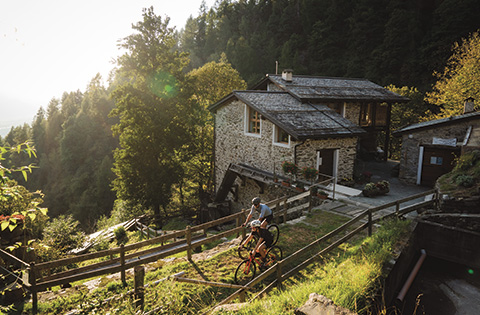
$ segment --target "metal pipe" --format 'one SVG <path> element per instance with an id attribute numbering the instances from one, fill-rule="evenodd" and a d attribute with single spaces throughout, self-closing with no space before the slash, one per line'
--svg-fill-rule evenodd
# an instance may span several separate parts
<path id="1" fill-rule="evenodd" d="M 426 257 L 426 251 L 423 249 L 421 249 L 421 255 L 406 281 L 396 299 L 402 302 L 407 292 L 414 280 L 424 261 Z"/>

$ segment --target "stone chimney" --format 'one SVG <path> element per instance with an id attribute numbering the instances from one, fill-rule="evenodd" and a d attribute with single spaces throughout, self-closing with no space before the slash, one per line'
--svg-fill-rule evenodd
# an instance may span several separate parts
<path id="1" fill-rule="evenodd" d="M 289 69 L 285 69 L 284 71 L 283 69 L 282 75 L 282 79 L 287 82 L 292 82 L 293 74 L 293 70 Z"/>
<path id="2" fill-rule="evenodd" d="M 466 99 L 465 98 L 464 106 L 464 110 L 463 114 L 470 113 L 470 112 L 474 112 L 475 100 L 474 98 L 470 97 Z"/>

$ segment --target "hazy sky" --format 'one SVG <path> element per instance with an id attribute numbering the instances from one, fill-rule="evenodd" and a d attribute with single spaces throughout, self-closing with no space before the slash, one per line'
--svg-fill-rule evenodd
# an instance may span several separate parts
<path id="1" fill-rule="evenodd" d="M 5 135 L 12 125 L 16 126 L 25 122 L 30 124 L 37 111 L 42 105 L 45 109 L 52 98 L 60 98 L 64 92 L 79 90 L 83 92 L 92 78 L 99 72 L 106 81 L 109 71 L 113 68 L 112 59 L 120 55 L 116 41 L 133 33 L 131 26 L 142 19 L 142 8 L 153 6 L 156 15 L 170 17 L 170 26 L 175 26 L 178 30 L 184 27 L 186 21 L 189 16 L 197 16 L 202 0 L 177 0 L 173 1 L 157 0 L 0 0 L 0 135 Z M 214 0 L 205 0 L 208 9 L 213 5 Z"/>

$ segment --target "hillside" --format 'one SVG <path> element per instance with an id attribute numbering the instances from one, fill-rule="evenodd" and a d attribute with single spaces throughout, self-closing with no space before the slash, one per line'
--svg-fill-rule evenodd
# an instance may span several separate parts
<path id="1" fill-rule="evenodd" d="M 275 314 L 292 311 L 306 302 L 310 293 L 316 292 L 324 295 L 331 299 L 338 305 L 363 313 L 367 311 L 377 291 L 377 281 L 382 274 L 383 263 L 389 260 L 398 241 L 408 230 L 408 221 L 401 221 L 380 229 L 375 235 L 366 239 L 364 233 L 339 248 L 331 255 L 305 269 L 300 275 L 284 282 L 284 289 L 280 290 L 275 289 L 268 298 L 244 306 L 238 314 L 248 314 L 259 311 L 268 314 Z M 184 270 L 186 278 L 217 282 L 232 283 L 234 270 L 241 260 L 237 256 L 235 250 L 239 239 L 231 239 L 213 248 L 194 255 L 192 261 L 188 262 L 183 254 L 156 262 L 148 265 L 145 281 L 150 286 L 145 289 L 145 311 L 153 311 L 149 314 L 195 314 L 207 310 L 234 292 L 234 289 L 201 286 L 170 281 L 159 281 Z M 42 293 L 39 304 L 39 314 L 56 314 L 60 313 L 73 314 L 83 313 L 110 314 L 131 314 L 135 312 L 132 296 L 125 293 L 133 288 L 132 277 L 127 275 L 128 286 L 124 288 L 116 276 L 111 276 L 80 283 L 73 283 L 70 289 L 53 288 L 52 292 Z M 285 257 L 346 222 L 347 218 L 317 210 L 310 215 L 290 224 L 282 224 L 279 245 L 283 249 Z M 256 290 L 257 291 L 270 282 L 266 278 Z M 314 252 L 321 250 L 317 247 Z"/>

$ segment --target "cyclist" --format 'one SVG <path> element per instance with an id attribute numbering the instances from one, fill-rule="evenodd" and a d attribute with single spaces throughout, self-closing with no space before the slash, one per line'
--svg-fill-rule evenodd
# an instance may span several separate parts
<path id="1" fill-rule="evenodd" d="M 273 236 L 270 231 L 261 227 L 261 220 L 253 220 L 250 225 L 252 231 L 243 244 L 241 242 L 240 247 L 247 243 L 251 240 L 254 235 L 258 236 L 258 241 L 255 247 L 252 251 L 252 255 L 259 253 L 261 257 L 263 263 L 265 263 L 266 254 L 267 248 L 271 247 L 273 240 Z"/>
<path id="2" fill-rule="evenodd" d="M 273 211 L 266 205 L 261 203 L 261 199 L 258 197 L 256 197 L 252 199 L 252 205 L 251 210 L 245 222 L 242 226 L 246 226 L 255 211 L 260 212 L 259 219 L 261 223 L 261 227 L 262 229 L 266 229 L 267 224 L 271 223 L 273 220 Z"/>

